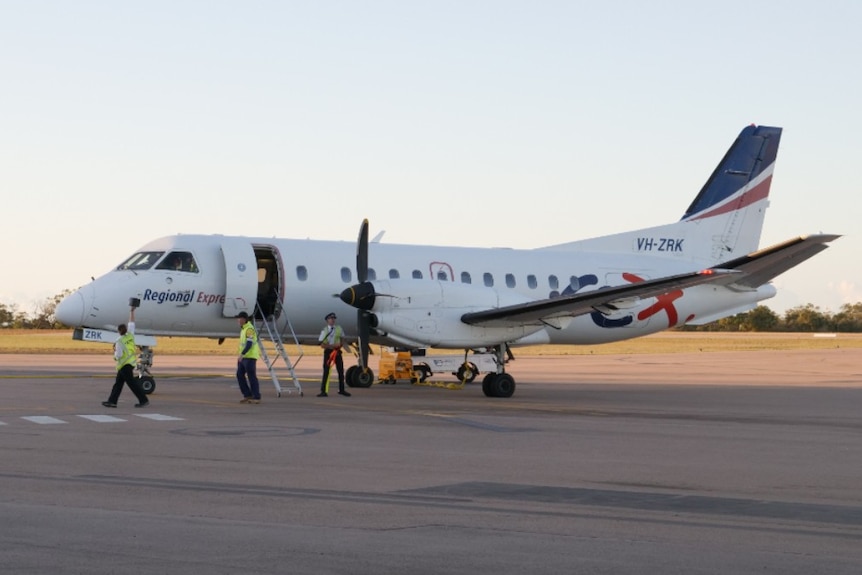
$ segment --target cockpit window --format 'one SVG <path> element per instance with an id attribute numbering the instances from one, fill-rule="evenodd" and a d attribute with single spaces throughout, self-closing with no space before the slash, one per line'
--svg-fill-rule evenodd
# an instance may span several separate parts
<path id="1" fill-rule="evenodd" d="M 165 270 L 196 273 L 199 271 L 193 256 L 190 252 L 175 251 L 170 253 L 157 265 L 156 269 L 161 270 Z"/>
<path id="2" fill-rule="evenodd" d="M 153 265 L 165 252 L 160 251 L 156 251 L 152 252 L 140 252 L 135 254 L 126 260 L 124 263 L 117 267 L 117 270 L 145 270 L 150 269 Z"/>

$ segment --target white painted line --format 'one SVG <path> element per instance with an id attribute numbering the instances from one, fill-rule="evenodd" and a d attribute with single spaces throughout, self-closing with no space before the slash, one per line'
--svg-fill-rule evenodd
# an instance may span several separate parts
<path id="1" fill-rule="evenodd" d="M 0 425 L 7 425 L 7 423 L 0 421 Z"/>
<path id="2" fill-rule="evenodd" d="M 78 415 L 78 417 L 82 418 L 96 422 L 102 423 L 119 422 L 124 422 L 128 420 L 108 415 Z"/>
<path id="3" fill-rule="evenodd" d="M 41 424 L 64 424 L 68 422 L 53 417 L 47 416 L 27 416 L 21 418 L 34 423 Z"/>
<path id="4" fill-rule="evenodd" d="M 156 413 L 157 414 L 133 414 L 138 417 L 145 418 L 158 421 L 180 421 L 184 418 L 180 418 Z"/>

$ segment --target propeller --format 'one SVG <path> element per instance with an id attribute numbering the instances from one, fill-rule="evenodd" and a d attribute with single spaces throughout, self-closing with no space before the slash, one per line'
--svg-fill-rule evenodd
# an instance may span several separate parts
<path id="1" fill-rule="evenodd" d="M 368 270 L 368 244 L 369 224 L 368 219 L 364 219 L 361 225 L 358 238 L 356 261 L 356 267 L 358 282 L 362 283 L 367 280 Z"/>
<path id="2" fill-rule="evenodd" d="M 366 283 L 368 274 L 368 243 L 369 223 L 367 218 L 362 221 L 359 233 L 357 245 L 356 265 L 356 269 L 359 286 L 367 285 L 373 293 L 373 287 Z M 357 320 L 359 344 L 360 356 L 360 367 L 365 371 L 368 366 L 368 358 L 370 350 L 370 344 L 369 346 L 371 316 L 368 312 L 358 307 L 357 312 Z"/>

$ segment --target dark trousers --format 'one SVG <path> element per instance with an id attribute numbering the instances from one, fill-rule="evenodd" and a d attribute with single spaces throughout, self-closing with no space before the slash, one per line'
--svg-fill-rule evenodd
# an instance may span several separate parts
<path id="1" fill-rule="evenodd" d="M 259 387 L 259 381 L 256 372 L 256 367 L 257 363 L 256 359 L 248 358 L 244 358 L 238 362 L 237 373 L 237 380 L 243 397 L 248 398 L 261 399 Z"/>
<path id="2" fill-rule="evenodd" d="M 148 403 L 148 398 L 138 380 L 134 377 L 133 366 L 129 364 L 125 364 L 117 373 L 116 379 L 112 389 L 108 401 L 116 404 L 123 389 L 124 382 L 128 386 L 137 398 L 140 403 Z"/>
<path id="3" fill-rule="evenodd" d="M 326 392 L 326 384 L 332 363 L 334 363 L 338 374 L 339 382 L 339 391 L 345 391 L 345 382 L 343 360 L 341 350 L 329 349 L 325 349 L 323 356 L 323 373 L 321 383 L 321 392 Z M 330 354 L 335 354 L 334 359 Z"/>

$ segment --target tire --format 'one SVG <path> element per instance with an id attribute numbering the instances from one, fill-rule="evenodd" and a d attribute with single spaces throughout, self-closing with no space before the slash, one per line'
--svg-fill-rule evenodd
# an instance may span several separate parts
<path id="1" fill-rule="evenodd" d="M 354 387 L 354 375 L 356 371 L 360 368 L 355 365 L 349 367 L 346 371 L 345 376 L 345 381 L 348 387 Z"/>
<path id="2" fill-rule="evenodd" d="M 489 373 L 483 378 L 482 385 L 482 389 L 485 396 L 490 397 L 494 397 L 493 392 L 493 383 L 497 376 L 497 373 Z"/>
<path id="3" fill-rule="evenodd" d="M 496 377 L 492 385 L 494 393 L 494 397 L 505 398 L 509 398 L 514 394 L 515 388 L 515 381 L 513 377 L 507 373 L 502 373 Z"/>
<path id="4" fill-rule="evenodd" d="M 348 380 L 351 387 L 364 388 L 371 387 L 374 381 L 374 372 L 370 369 L 365 369 L 357 368 L 352 373 L 352 377 Z"/>
<path id="5" fill-rule="evenodd" d="M 515 381 L 513 377 L 507 373 L 495 374 L 497 373 L 490 373 L 483 379 L 482 388 L 486 397 L 509 398 L 514 394 L 515 388 Z"/>
<path id="6" fill-rule="evenodd" d="M 155 379 L 151 376 L 144 376 L 137 379 L 142 388 L 145 394 L 149 395 L 155 390 L 156 386 Z"/>
<path id="7" fill-rule="evenodd" d="M 471 362 L 469 362 L 460 366 L 455 374 L 459 381 L 466 383 L 472 383 L 476 378 L 478 374 L 478 369 L 476 365 Z"/>
<path id="8" fill-rule="evenodd" d="M 418 373 L 417 377 L 419 382 L 424 383 L 433 373 L 431 369 L 426 363 L 421 363 L 414 365 L 414 373 Z"/>

